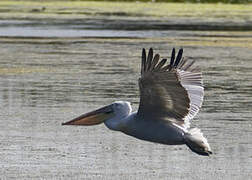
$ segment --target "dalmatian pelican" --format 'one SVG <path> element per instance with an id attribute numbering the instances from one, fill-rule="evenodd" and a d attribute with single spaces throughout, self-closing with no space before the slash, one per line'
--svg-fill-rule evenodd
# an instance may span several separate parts
<path id="1" fill-rule="evenodd" d="M 130 103 L 126 101 L 118 101 L 99 109 L 82 115 L 70 121 L 61 124 L 64 125 L 80 125 L 84 126 L 95 125 L 103 123 L 110 129 L 116 131 L 120 131 L 126 134 L 142 140 L 169 145 L 186 145 L 194 152 L 200 155 L 208 156 L 212 153 L 209 144 L 200 129 L 196 128 L 190 128 L 190 122 L 198 112 L 202 105 L 204 93 L 202 74 L 198 67 L 193 67 L 194 60 L 187 59 L 182 57 L 183 53 L 183 49 L 179 49 L 176 57 L 175 49 L 173 48 L 169 65 L 166 58 L 161 60 L 159 54 L 153 54 L 153 49 L 150 47 L 147 58 L 145 49 L 142 50 L 141 77 L 139 78 L 140 100 L 138 111 L 133 112 Z"/>

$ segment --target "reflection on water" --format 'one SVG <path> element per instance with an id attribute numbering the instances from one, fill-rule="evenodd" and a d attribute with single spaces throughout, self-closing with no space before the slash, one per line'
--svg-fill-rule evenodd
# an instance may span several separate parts
<path id="1" fill-rule="evenodd" d="M 38 178 L 103 178 L 107 177 L 133 179 L 165 179 L 169 177 L 173 179 L 247 179 L 251 173 L 252 159 L 252 143 L 251 138 L 252 132 L 251 121 L 252 117 L 251 110 L 252 95 L 251 88 L 252 57 L 250 48 L 242 48 L 238 45 L 218 46 L 190 44 L 177 44 L 180 38 L 170 39 L 173 43 L 160 41 L 146 37 L 147 39 L 97 39 L 91 39 L 83 42 L 53 43 L 35 43 L 45 40 L 39 38 L 29 42 L 10 40 L 0 44 L 0 105 L 1 109 L 0 118 L 0 164 L 1 168 L 0 173 L 3 178 L 33 179 Z M 142 47 L 152 47 L 163 56 L 168 57 L 174 44 L 178 47 L 184 46 L 186 56 L 195 57 L 199 66 L 203 69 L 206 89 L 205 100 L 201 112 L 193 122 L 193 126 L 199 126 L 208 138 L 214 152 L 213 156 L 209 158 L 198 156 L 192 153 L 184 146 L 165 146 L 141 141 L 117 132 L 110 131 L 103 125 L 92 127 L 62 127 L 61 123 L 85 112 L 120 99 L 132 102 L 134 109 L 137 110 L 138 100 L 138 87 L 137 80 L 139 76 L 140 56 Z M 188 38 L 192 38 L 197 32 L 188 33 Z M 199 32 L 199 36 L 203 34 L 209 32 Z"/>

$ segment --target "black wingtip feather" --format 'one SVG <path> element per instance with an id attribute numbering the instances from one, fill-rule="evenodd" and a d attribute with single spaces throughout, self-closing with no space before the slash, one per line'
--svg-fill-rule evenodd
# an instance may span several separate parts
<path id="1" fill-rule="evenodd" d="M 142 50 L 142 59 L 146 60 L 146 51 L 144 47 Z"/>
<path id="2" fill-rule="evenodd" d="M 142 61 L 141 70 L 141 74 L 143 74 L 144 70 L 145 72 L 146 64 L 146 52 L 144 47 L 142 50 Z"/>
<path id="3" fill-rule="evenodd" d="M 178 53 L 177 58 L 176 56 L 176 61 L 175 61 L 174 65 L 175 69 L 178 65 L 182 57 L 183 53 L 183 49 L 181 48 Z"/>
<path id="4" fill-rule="evenodd" d="M 165 66 L 167 59 L 162 59 L 160 62 L 159 59 L 160 58 L 159 54 L 155 54 L 155 56 L 152 48 L 149 49 L 148 55 L 147 56 L 146 51 L 143 47 L 142 52 L 142 57 L 141 74 L 143 74 L 148 71 L 155 71 L 159 70 L 166 71 L 170 71 L 173 69 L 179 69 L 186 70 L 192 66 L 193 62 L 189 64 L 187 63 L 188 61 L 183 58 L 183 51 L 182 47 L 178 52 L 176 57 L 176 53 L 175 48 L 172 49 L 172 53 L 171 55 L 170 64 Z M 154 59 L 153 57 L 154 55 Z"/>
<path id="5" fill-rule="evenodd" d="M 171 56 L 170 65 L 172 68 L 175 58 L 175 48 L 173 48 Z"/>
<path id="6" fill-rule="evenodd" d="M 154 49 L 150 48 L 148 54 L 146 65 L 147 66 L 146 70 L 149 70 L 150 69 L 153 57 L 153 50 Z"/>

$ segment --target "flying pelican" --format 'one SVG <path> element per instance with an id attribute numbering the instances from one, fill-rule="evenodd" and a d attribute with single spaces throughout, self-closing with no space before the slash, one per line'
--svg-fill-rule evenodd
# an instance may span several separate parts
<path id="1" fill-rule="evenodd" d="M 82 115 L 68 122 L 62 123 L 62 125 L 81 125 L 85 126 L 92 125 L 96 125 L 104 122 L 107 127 L 112 130 L 119 131 L 139 139 L 168 145 L 178 145 L 185 144 L 194 152 L 200 155 L 208 156 L 212 153 L 209 144 L 200 129 L 196 128 L 190 128 L 190 121 L 198 113 L 203 101 L 204 91 L 202 78 L 202 74 L 198 67 L 191 68 L 195 61 L 182 58 L 183 49 L 180 49 L 176 57 L 175 53 L 175 49 L 173 48 L 169 65 L 166 59 L 159 60 L 161 55 L 157 54 L 153 55 L 153 49 L 150 47 L 147 58 L 145 49 L 142 50 L 141 77 L 139 78 L 140 96 L 140 104 L 137 112 L 133 112 L 130 103 L 126 101 L 118 101 L 99 109 Z"/>

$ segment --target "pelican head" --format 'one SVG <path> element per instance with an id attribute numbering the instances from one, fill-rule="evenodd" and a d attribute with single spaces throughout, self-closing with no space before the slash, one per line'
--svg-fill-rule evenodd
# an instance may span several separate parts
<path id="1" fill-rule="evenodd" d="M 78 117 L 72 120 L 62 124 L 63 125 L 81 125 L 83 126 L 96 125 L 104 122 L 106 126 L 110 129 L 115 130 L 120 130 L 123 125 L 123 119 L 129 115 L 131 113 L 132 109 L 130 103 L 131 102 L 123 101 L 116 101 L 116 102 L 96 110 L 89 112 Z"/>

